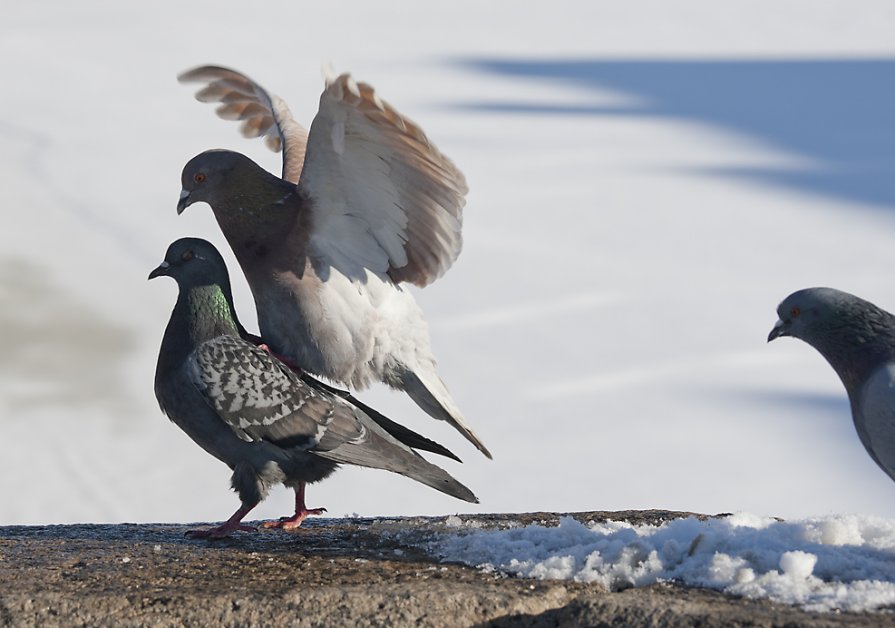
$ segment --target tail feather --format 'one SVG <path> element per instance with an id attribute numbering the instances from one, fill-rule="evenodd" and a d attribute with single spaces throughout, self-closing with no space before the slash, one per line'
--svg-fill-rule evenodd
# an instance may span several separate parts
<path id="1" fill-rule="evenodd" d="M 334 387 L 312 377 L 305 372 L 300 375 L 304 381 L 315 388 L 324 390 L 341 397 L 360 409 L 397 440 L 412 448 L 438 454 L 461 462 L 463 461 L 449 450 L 443 446 L 393 421 L 359 400 L 347 391 Z"/>
<path id="2" fill-rule="evenodd" d="M 446 387 L 439 377 L 434 373 L 422 375 L 405 367 L 401 375 L 404 390 L 426 413 L 436 419 L 446 421 L 455 428 L 489 459 L 493 458 L 490 452 L 468 424 L 454 402 Z"/>
<path id="3" fill-rule="evenodd" d="M 331 450 L 325 451 L 313 451 L 316 455 L 336 462 L 386 470 L 406 476 L 444 493 L 468 502 L 475 503 L 479 501 L 472 491 L 441 468 L 427 461 L 414 451 L 394 438 L 378 424 L 364 415 L 359 417 L 367 429 L 367 437 L 361 442 L 346 442 Z"/>

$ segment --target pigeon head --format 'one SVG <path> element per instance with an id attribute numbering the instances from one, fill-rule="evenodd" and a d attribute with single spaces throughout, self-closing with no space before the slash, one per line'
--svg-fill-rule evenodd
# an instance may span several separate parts
<path id="1" fill-rule="evenodd" d="M 784 299 L 777 308 L 778 320 L 768 336 L 768 342 L 782 336 L 790 336 L 801 339 L 811 344 L 814 337 L 823 337 L 832 330 L 841 326 L 844 321 L 839 320 L 842 314 L 848 309 L 847 305 L 854 296 L 829 288 L 810 288 L 797 291 Z"/>
<path id="2" fill-rule="evenodd" d="M 861 385 L 872 370 L 895 357 L 895 317 L 871 303 L 848 293 L 830 288 L 810 288 L 795 292 L 781 302 L 777 310 L 779 318 L 768 336 L 768 341 L 784 336 L 789 336 L 803 340 L 821 353 L 833 367 L 850 391 Z"/>
<path id="3" fill-rule="evenodd" d="M 184 166 L 181 177 L 182 187 L 177 207 L 178 215 L 195 202 L 206 202 L 214 209 L 227 208 L 231 202 L 238 203 L 240 196 L 251 190 L 251 182 L 260 175 L 272 176 L 247 157 L 234 151 L 218 149 L 206 151 L 195 156 Z"/>
<path id="4" fill-rule="evenodd" d="M 172 243 L 166 253 L 165 260 L 149 274 L 149 279 L 161 276 L 170 276 L 176 280 L 181 291 L 171 320 L 189 320 L 200 329 L 191 338 L 206 336 L 210 338 L 223 333 L 244 337 L 248 334 L 236 315 L 227 267 L 221 255 L 214 245 L 204 239 L 194 238 L 182 238 Z M 185 318 L 177 314 L 186 302 L 192 313 Z"/>
<path id="5" fill-rule="evenodd" d="M 210 206 L 221 229 L 237 256 L 242 261 L 241 255 L 260 246 L 267 251 L 265 244 L 280 238 L 299 214 L 293 204 L 286 201 L 298 191 L 295 185 L 271 174 L 242 154 L 225 150 L 209 150 L 196 156 L 185 165 L 182 174 L 182 189 L 177 207 L 178 213 L 182 213 L 186 207 L 197 202 L 205 202 Z"/>
<path id="6" fill-rule="evenodd" d="M 206 285 L 218 285 L 229 293 L 229 277 L 224 260 L 214 245 L 205 240 L 197 238 L 182 238 L 172 243 L 167 250 L 164 261 L 150 273 L 149 279 L 165 275 L 174 278 L 181 287 L 190 287 Z"/>

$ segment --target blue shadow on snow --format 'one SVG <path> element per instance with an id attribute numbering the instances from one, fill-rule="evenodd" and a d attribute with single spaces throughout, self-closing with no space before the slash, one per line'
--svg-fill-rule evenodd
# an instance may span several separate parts
<path id="1" fill-rule="evenodd" d="M 581 88 L 610 89 L 634 96 L 636 104 L 616 107 L 508 102 L 473 102 L 460 105 L 478 111 L 554 115 L 620 115 L 664 117 L 714 125 L 806 159 L 813 165 L 799 168 L 717 168 L 709 173 L 738 177 L 882 207 L 895 209 L 895 58 L 866 59 L 756 60 L 510 60 L 476 59 L 461 61 L 463 66 L 479 71 Z"/>

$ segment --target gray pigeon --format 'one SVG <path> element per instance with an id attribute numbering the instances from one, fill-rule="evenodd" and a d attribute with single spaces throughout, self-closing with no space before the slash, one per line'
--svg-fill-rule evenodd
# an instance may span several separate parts
<path id="1" fill-rule="evenodd" d="M 406 392 L 431 417 L 449 422 L 490 459 L 491 454 L 469 426 L 438 374 L 424 315 L 403 282 L 423 287 L 443 275 L 460 253 L 462 214 L 467 188 L 463 175 L 428 139 L 421 129 L 379 98 L 368 84 L 356 83 L 348 74 L 328 78 L 309 134 L 296 123 L 284 102 L 244 75 L 225 68 L 205 66 L 181 74 L 180 81 L 206 83 L 196 96 L 200 101 L 224 103 L 216 110 L 222 118 L 243 120 L 242 132 L 248 136 L 264 136 L 270 148 L 284 151 L 283 178 L 272 175 L 244 155 L 226 150 L 205 151 L 184 166 L 178 212 L 197 202 L 207 202 L 241 265 L 254 296 L 261 334 L 273 352 L 302 369 L 358 390 L 377 380 Z"/>
<path id="2" fill-rule="evenodd" d="M 205 240 L 186 237 L 171 244 L 162 263 L 148 277 L 167 275 L 176 279 L 180 292 L 162 341 L 155 379 L 155 393 L 163 412 L 205 450 L 233 469 L 231 484 L 243 504 L 222 526 L 192 533 L 199 537 L 223 537 L 235 530 L 254 529 L 240 522 L 266 495 L 270 487 L 280 482 L 295 489 L 296 509 L 294 516 L 264 524 L 268 527 L 296 528 L 308 514 L 320 514 L 324 509 L 307 509 L 304 499 L 305 484 L 326 478 L 342 463 L 389 470 L 411 478 L 457 498 L 477 504 L 475 495 L 443 470 L 420 457 L 409 445 L 455 457 L 440 446 L 378 414 L 372 418 L 346 393 L 339 393 L 306 375 L 296 373 L 267 352 L 242 338 L 244 331 L 235 314 L 227 269 L 217 249 Z"/>
<path id="3" fill-rule="evenodd" d="M 851 406 L 854 423 L 860 439 L 870 456 L 891 478 L 895 480 L 895 316 L 869 302 L 847 293 L 829 288 L 811 288 L 796 292 L 786 298 L 777 309 L 779 319 L 769 334 L 768 342 L 784 335 L 799 338 L 818 350 L 838 374 L 846 389 Z"/>

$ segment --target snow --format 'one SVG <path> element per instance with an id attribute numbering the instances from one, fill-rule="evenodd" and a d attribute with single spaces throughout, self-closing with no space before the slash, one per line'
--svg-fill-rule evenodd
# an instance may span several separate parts
<path id="1" fill-rule="evenodd" d="M 443 560 L 468 564 L 486 570 L 540 579 L 556 579 L 599 584 L 611 590 L 668 581 L 716 589 L 734 595 L 796 604 L 813 611 L 876 611 L 895 604 L 895 522 L 874 517 L 841 515 L 785 521 L 743 513 L 701 521 L 693 517 L 669 521 L 658 526 L 630 524 L 626 522 L 584 523 L 564 516 L 557 527 L 531 525 L 501 530 L 464 529 L 456 520 L 449 526 L 457 532 L 442 535 L 431 547 Z"/>
<path id="2" fill-rule="evenodd" d="M 0 23 L 0 67 L 8 88 L 0 102 L 0 158 L 4 224 L 0 236 L 0 524 L 138 521 L 222 521 L 237 508 L 226 467 L 204 453 L 160 414 L 151 389 L 157 350 L 176 293 L 172 281 L 146 279 L 174 238 L 202 236 L 218 244 L 233 270 L 237 308 L 249 329 L 256 330 L 252 298 L 206 206 L 175 215 L 181 167 L 192 155 L 214 146 L 240 150 L 276 173 L 281 159 L 224 122 L 174 79 L 179 71 L 208 62 L 244 70 L 289 103 L 297 119 L 307 124 L 317 108 L 324 62 L 374 85 L 383 97 L 417 122 L 466 174 L 471 190 L 465 212 L 463 254 L 443 279 L 415 294 L 427 314 L 441 374 L 470 423 L 495 455 L 485 460 L 447 425 L 426 418 L 409 399 L 380 387 L 360 393 L 366 403 L 455 451 L 465 463 L 438 462 L 477 493 L 482 503 L 472 507 L 394 474 L 347 468 L 308 490 L 309 503 L 335 514 L 390 515 L 667 508 L 711 513 L 744 510 L 795 519 L 844 513 L 895 519 L 895 484 L 878 469 L 858 442 L 840 382 L 818 353 L 794 340 L 765 343 L 779 301 L 797 288 L 824 284 L 851 291 L 893 311 L 895 116 L 895 5 L 884 1 L 782 0 L 758 9 L 752 1 L 484 3 L 467 0 L 433 5 L 402 0 L 386 8 L 365 2 L 271 3 L 265 12 L 232 2 L 126 4 L 89 0 L 77 3 L 13 3 Z M 252 516 L 270 518 L 291 512 L 290 492 L 279 488 Z M 753 570 L 756 584 L 788 551 L 818 552 L 793 545 Z M 823 529 L 832 537 L 858 533 L 835 518 Z M 808 558 L 787 557 L 787 578 L 806 569 Z M 719 560 L 715 568 L 741 573 L 737 565 Z"/>

